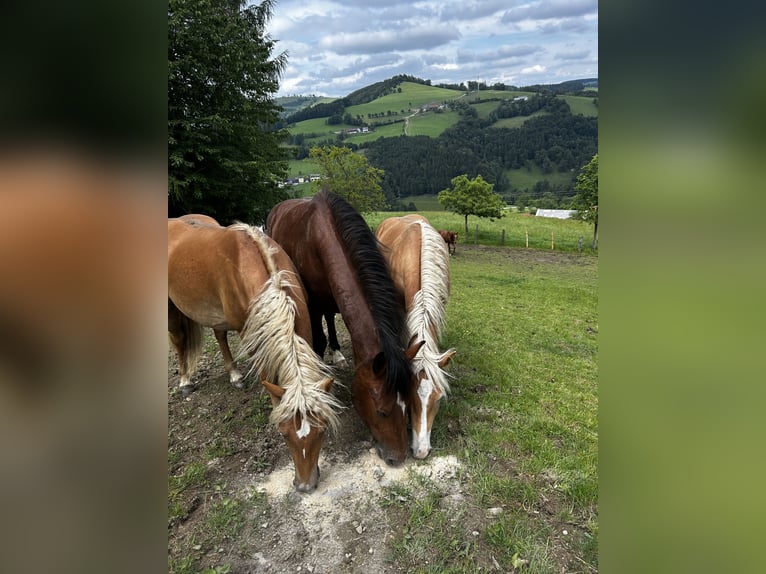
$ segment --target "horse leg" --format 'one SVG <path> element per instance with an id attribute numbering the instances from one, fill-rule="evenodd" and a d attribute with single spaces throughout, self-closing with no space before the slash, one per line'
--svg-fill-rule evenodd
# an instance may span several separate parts
<path id="1" fill-rule="evenodd" d="M 229 347 L 228 340 L 227 331 L 214 329 L 214 333 L 222 353 L 226 370 L 229 374 L 231 384 L 237 388 L 242 388 L 244 383 L 241 382 L 242 374 L 237 369 Z"/>
<path id="2" fill-rule="evenodd" d="M 193 391 L 196 386 L 190 381 L 190 376 L 195 371 L 197 362 L 201 353 L 202 345 L 202 327 L 183 314 L 172 302 L 168 299 L 168 329 L 170 338 L 176 350 L 178 358 L 180 381 L 179 385 L 181 392 L 185 395 Z"/>
<path id="3" fill-rule="evenodd" d="M 340 350 L 340 345 L 337 338 L 337 334 L 334 317 L 335 317 L 335 312 L 326 312 L 324 316 L 327 327 L 329 342 L 329 346 L 332 356 L 329 363 L 344 369 L 347 365 L 347 361 Z"/>
<path id="4" fill-rule="evenodd" d="M 313 342 L 312 346 L 314 351 L 319 357 L 323 357 L 325 349 L 327 345 L 327 340 L 322 327 L 322 313 L 314 311 L 310 309 L 310 318 Z"/>

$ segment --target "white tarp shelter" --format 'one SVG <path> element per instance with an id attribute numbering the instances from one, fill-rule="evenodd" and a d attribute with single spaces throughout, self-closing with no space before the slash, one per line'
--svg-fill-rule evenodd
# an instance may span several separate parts
<path id="1" fill-rule="evenodd" d="M 563 219 L 568 219 L 577 212 L 574 210 L 550 209 L 538 209 L 536 213 L 536 217 L 543 217 Z"/>

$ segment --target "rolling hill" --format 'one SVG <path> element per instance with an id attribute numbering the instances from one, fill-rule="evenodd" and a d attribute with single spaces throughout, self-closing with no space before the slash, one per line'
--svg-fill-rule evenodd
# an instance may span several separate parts
<path id="1" fill-rule="evenodd" d="M 309 102 L 310 98 L 281 103 L 284 108 L 297 110 L 285 115 L 282 127 L 287 129 L 298 160 L 307 157 L 310 148 L 317 145 L 344 145 L 365 154 L 371 164 L 385 170 L 384 192 L 392 205 L 401 205 L 402 199 L 413 195 L 434 194 L 448 186 L 451 178 L 464 173 L 471 177 L 480 174 L 512 203 L 536 202 L 538 207 L 561 207 L 573 193 L 573 183 L 579 168 L 588 162 L 597 149 L 598 79 L 575 80 L 549 86 L 508 87 L 499 85 L 470 90 L 441 86 L 431 86 L 430 82 L 407 76 L 396 76 L 338 99 Z M 291 162 L 291 173 L 309 173 L 299 163 Z"/>

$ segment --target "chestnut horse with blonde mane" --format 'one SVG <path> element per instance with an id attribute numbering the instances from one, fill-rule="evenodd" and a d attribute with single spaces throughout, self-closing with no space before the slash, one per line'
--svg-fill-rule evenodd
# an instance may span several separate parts
<path id="1" fill-rule="evenodd" d="M 408 407 L 412 432 L 411 448 L 415 458 L 423 459 L 431 452 L 430 436 L 433 424 L 442 397 L 446 396 L 449 386 L 444 369 L 456 352 L 453 348 L 441 354 L 438 348 L 438 341 L 446 323 L 446 310 L 450 289 L 449 253 L 440 235 L 423 216 L 415 214 L 385 219 L 378 227 L 376 235 L 385 248 L 383 252 L 388 261 L 393 281 L 404 297 L 409 337 L 426 341 L 411 363 L 417 382 Z"/>
<path id="2" fill-rule="evenodd" d="M 379 456 L 389 465 L 401 464 L 407 457 L 408 445 L 405 413 L 414 381 L 409 364 L 422 343 L 412 345 L 405 351 L 407 332 L 403 308 L 376 239 L 363 218 L 346 200 L 325 189 L 312 198 L 286 200 L 276 205 L 267 218 L 267 231 L 289 254 L 301 274 L 308 295 L 315 351 L 322 357 L 327 341 L 322 328 L 322 317 L 340 312 L 350 334 L 354 354 L 355 372 L 351 389 L 354 407 L 373 435 Z"/>
<path id="3" fill-rule="evenodd" d="M 241 337 L 240 354 L 251 362 L 250 371 L 257 370 L 274 406 L 271 419 L 285 439 L 295 466 L 294 487 L 301 492 L 311 492 L 316 488 L 319 478 L 318 459 L 326 428 L 338 425 L 337 410 L 342 406 L 330 392 L 333 383 L 332 372 L 311 349 L 312 337 L 305 293 L 299 275 L 287 254 L 272 240 L 260 231 L 245 224 L 220 227 L 214 219 L 200 215 L 168 220 L 168 254 L 169 334 L 178 354 L 181 390 L 191 387 L 190 376 L 194 371 L 202 350 L 202 326 L 213 328 L 224 353 L 232 382 L 236 385 L 239 380 L 226 340 L 226 331 L 237 331 Z"/>

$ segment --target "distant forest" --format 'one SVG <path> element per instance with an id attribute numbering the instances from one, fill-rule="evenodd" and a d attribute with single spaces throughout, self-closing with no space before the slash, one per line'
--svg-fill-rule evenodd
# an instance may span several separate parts
<path id="1" fill-rule="evenodd" d="M 597 118 L 572 115 L 566 102 L 551 95 L 542 95 L 525 102 L 504 104 L 488 118 L 483 120 L 470 115 L 435 138 L 421 136 L 380 139 L 367 145 L 366 152 L 370 164 L 385 170 L 382 186 L 389 201 L 412 195 L 435 194 L 449 186 L 451 179 L 457 175 L 466 174 L 472 178 L 477 175 L 494 184 L 494 189 L 513 204 L 523 192 L 534 198 L 549 192 L 560 198 L 572 190 L 572 186 L 567 184 L 566 189 L 558 189 L 544 181 L 535 189 L 525 191 L 517 189 L 504 175 L 505 170 L 537 166 L 545 173 L 571 171 L 573 179 L 578 170 L 589 161 L 597 151 Z M 540 109 L 550 113 L 531 118 L 518 128 L 489 128 L 497 119 L 514 115 L 528 115 Z M 525 106 L 524 113 L 519 113 L 520 106 Z"/>

